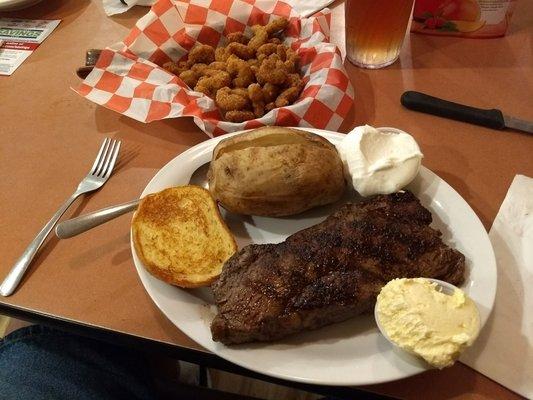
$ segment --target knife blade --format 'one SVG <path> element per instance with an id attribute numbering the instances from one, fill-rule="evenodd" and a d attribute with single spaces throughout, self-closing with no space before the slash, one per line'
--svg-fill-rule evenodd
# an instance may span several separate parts
<path id="1" fill-rule="evenodd" d="M 519 130 L 530 133 L 533 133 L 533 122 L 526 121 L 518 118 L 506 115 L 503 115 L 505 126 L 508 128 Z"/>
<path id="2" fill-rule="evenodd" d="M 533 133 L 533 122 L 523 120 L 511 116 L 505 115 L 498 109 L 482 109 L 469 106 L 445 100 L 419 92 L 413 91 L 405 91 L 401 97 L 401 104 L 406 108 L 417 111 L 474 124 L 500 130 L 507 128 L 520 130 L 529 133 Z"/>

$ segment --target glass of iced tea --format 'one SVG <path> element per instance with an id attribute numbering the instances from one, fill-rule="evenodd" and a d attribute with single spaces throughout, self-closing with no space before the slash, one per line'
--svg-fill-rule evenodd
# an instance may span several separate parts
<path id="1" fill-rule="evenodd" d="M 346 32 L 346 56 L 355 65 L 366 68 L 381 68 L 391 64 L 398 58 L 410 18 L 414 0 L 347 0 L 345 4 Z"/>

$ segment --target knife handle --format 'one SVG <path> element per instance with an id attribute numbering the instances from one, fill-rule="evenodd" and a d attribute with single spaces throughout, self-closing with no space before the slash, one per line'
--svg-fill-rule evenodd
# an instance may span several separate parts
<path id="1" fill-rule="evenodd" d="M 500 110 L 494 109 L 481 109 L 452 102 L 441 99 L 422 93 L 414 91 L 407 91 L 402 94 L 401 99 L 402 105 L 409 109 L 465 122 L 483 126 L 495 129 L 505 129 L 504 117 Z"/>

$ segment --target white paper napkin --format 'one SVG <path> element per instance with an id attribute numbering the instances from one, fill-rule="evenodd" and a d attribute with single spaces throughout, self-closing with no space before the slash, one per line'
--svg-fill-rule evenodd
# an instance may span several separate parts
<path id="1" fill-rule="evenodd" d="M 119 0 L 103 0 L 103 4 L 105 12 L 109 16 L 125 12 L 136 5 L 143 6 L 150 6 L 156 2 L 156 0 L 124 0 L 128 5 L 124 4 Z M 313 1 L 305 0 L 307 1 L 297 0 L 286 0 L 286 2 L 299 12 L 299 14 L 305 17 L 309 16 L 331 4 L 335 0 L 317 0 Z"/>
<path id="2" fill-rule="evenodd" d="M 522 175 L 517 175 L 514 179 L 490 231 L 489 236 L 496 256 L 498 269 L 498 287 L 493 312 L 472 349 L 464 354 L 461 361 L 483 374 L 506 387 L 528 398 L 533 398 L 533 179 Z"/>

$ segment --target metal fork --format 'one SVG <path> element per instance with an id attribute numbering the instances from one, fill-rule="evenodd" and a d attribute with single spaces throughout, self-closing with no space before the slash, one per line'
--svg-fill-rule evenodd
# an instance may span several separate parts
<path id="1" fill-rule="evenodd" d="M 80 183 L 75 191 L 57 211 L 46 225 L 41 230 L 16 262 L 7 276 L 0 286 L 0 294 L 3 296 L 8 296 L 12 294 L 18 285 L 25 273 L 34 257 L 48 235 L 62 215 L 66 211 L 76 198 L 83 194 L 97 190 L 107 181 L 111 174 L 118 156 L 121 142 L 107 138 L 103 142 L 95 161 L 89 173 Z"/>

